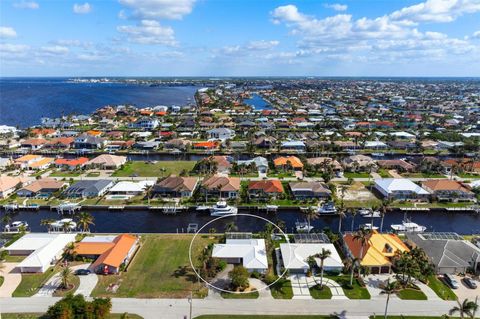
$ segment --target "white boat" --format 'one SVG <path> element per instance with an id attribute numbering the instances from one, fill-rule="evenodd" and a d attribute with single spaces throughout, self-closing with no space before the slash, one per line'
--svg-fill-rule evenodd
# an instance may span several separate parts
<path id="1" fill-rule="evenodd" d="M 64 231 L 65 225 L 66 224 L 71 224 L 68 226 L 68 230 L 75 230 L 77 227 L 77 223 L 73 221 L 73 220 L 69 218 L 65 218 L 65 219 L 58 220 L 50 224 L 51 228 L 55 231 Z"/>
<path id="2" fill-rule="evenodd" d="M 419 225 L 408 220 L 404 221 L 403 220 L 402 224 L 392 224 L 391 227 L 394 230 L 398 232 L 424 232 L 427 228 L 427 227 L 420 225 Z"/>
<path id="3" fill-rule="evenodd" d="M 278 206 L 276 205 L 266 205 L 266 208 L 267 212 L 276 212 L 278 208 Z"/>
<path id="4" fill-rule="evenodd" d="M 204 206 L 198 206 L 196 207 L 196 211 L 207 211 L 211 209 L 211 207 L 209 206 L 202 205 Z"/>
<path id="5" fill-rule="evenodd" d="M 28 224 L 26 221 L 15 221 L 10 224 L 5 226 L 5 231 L 10 232 L 16 232 L 20 231 L 20 228 L 24 228 L 27 229 L 29 225 Z"/>
<path id="6" fill-rule="evenodd" d="M 362 217 L 367 218 L 379 218 L 381 217 L 381 213 L 379 211 L 365 210 L 361 211 L 363 212 L 359 212 Z"/>
<path id="7" fill-rule="evenodd" d="M 309 223 L 305 221 L 303 222 L 297 221 L 295 224 L 296 231 L 299 233 L 309 233 L 314 227 L 308 224 Z"/>
<path id="8" fill-rule="evenodd" d="M 210 216 L 215 216 L 236 215 L 238 211 L 238 208 L 231 206 L 230 206 L 224 201 L 220 201 L 215 204 L 215 205 L 211 207 L 210 212 Z"/>
<path id="9" fill-rule="evenodd" d="M 318 208 L 318 213 L 323 214 L 335 214 L 337 213 L 337 209 L 336 208 L 332 202 L 329 202 L 324 204 L 319 207 Z"/>
<path id="10" fill-rule="evenodd" d="M 374 152 L 376 153 L 371 153 L 372 156 L 383 157 L 386 155 L 384 153 Z"/>
<path id="11" fill-rule="evenodd" d="M 359 229 L 372 230 L 378 230 L 379 228 L 380 227 L 374 226 L 370 223 L 367 223 L 360 225 Z"/>

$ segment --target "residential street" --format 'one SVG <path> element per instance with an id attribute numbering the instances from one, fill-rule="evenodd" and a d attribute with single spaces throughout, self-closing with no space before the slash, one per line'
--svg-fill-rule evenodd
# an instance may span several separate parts
<path id="1" fill-rule="evenodd" d="M 344 313 L 356 316 L 382 314 L 385 306 L 384 302 L 377 300 L 304 300 L 300 299 L 288 300 L 262 299 L 252 300 L 211 300 L 193 300 L 193 317 L 205 314 L 270 314 L 295 315 Z M 139 314 L 146 319 L 182 319 L 189 314 L 189 304 L 187 299 L 148 299 L 114 298 L 112 312 L 117 313 L 127 312 Z M 389 313 L 393 315 L 432 316 L 446 314 L 457 303 L 441 301 L 411 301 L 392 299 L 389 306 Z M 0 298 L 0 308 L 4 313 L 21 312 L 43 312 L 47 310 L 48 306 L 56 302 L 60 298 L 45 297 L 47 298 Z"/>

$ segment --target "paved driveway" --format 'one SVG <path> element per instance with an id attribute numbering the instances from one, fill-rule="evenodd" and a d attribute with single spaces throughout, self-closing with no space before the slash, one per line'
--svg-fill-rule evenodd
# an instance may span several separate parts
<path id="1" fill-rule="evenodd" d="M 475 281 L 477 285 L 477 289 L 471 289 L 466 286 L 462 279 L 465 278 L 455 275 L 454 275 L 459 285 L 458 289 L 453 290 L 456 295 L 457 295 L 460 301 L 464 301 L 462 300 L 467 299 L 474 301 L 477 296 L 480 300 L 480 282 L 477 278 Z"/>
<path id="2" fill-rule="evenodd" d="M 20 283 L 21 281 L 21 273 L 17 271 L 14 271 L 14 269 L 19 263 L 11 263 L 5 262 L 7 263 L 3 263 L 3 269 L 0 269 L 0 275 L 4 277 L 4 281 L 0 289 L 0 297 L 11 297 L 13 293 Z"/>
<path id="3" fill-rule="evenodd" d="M 382 292 L 381 285 L 385 283 L 389 278 L 391 282 L 392 281 L 395 281 L 395 276 L 392 274 L 386 274 L 378 275 L 380 274 L 376 274 L 374 275 L 368 275 L 364 280 L 366 287 L 369 292 L 371 296 L 371 299 L 383 299 L 387 297 L 386 295 L 381 293 Z M 395 295 L 391 295 L 390 298 L 393 299 L 400 299 Z"/>
<path id="4" fill-rule="evenodd" d="M 306 276 L 302 274 L 293 274 L 295 275 L 290 275 L 288 278 L 291 282 L 293 294 L 293 299 L 312 299 L 311 295 L 310 295 L 308 283 L 306 279 Z"/>
<path id="5" fill-rule="evenodd" d="M 51 297 L 55 291 L 59 286 L 60 288 L 61 282 L 60 273 L 57 273 L 50 278 L 40 289 L 33 297 Z M 79 276 L 80 280 L 80 284 L 76 292 L 80 294 L 79 289 L 82 289 L 82 294 L 88 297 L 95 286 L 98 280 L 97 275 L 92 274 L 87 276 Z M 92 264 L 84 264 L 71 267 L 73 273 L 76 269 L 87 269 Z"/>

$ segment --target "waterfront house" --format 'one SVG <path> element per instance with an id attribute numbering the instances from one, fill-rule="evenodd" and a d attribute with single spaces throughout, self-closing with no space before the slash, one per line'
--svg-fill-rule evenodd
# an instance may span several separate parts
<path id="1" fill-rule="evenodd" d="M 314 198 L 322 200 L 326 200 L 330 198 L 332 193 L 330 189 L 323 183 L 319 182 L 291 182 L 289 184 L 293 197 L 298 200 L 310 199 Z"/>
<path id="2" fill-rule="evenodd" d="M 284 192 L 283 186 L 280 180 L 276 179 L 271 179 L 269 180 L 250 181 L 248 184 L 248 188 L 247 192 L 250 199 L 256 199 L 263 200 L 274 199 L 278 198 L 278 196 Z"/>
<path id="3" fill-rule="evenodd" d="M 229 264 L 242 265 L 250 272 L 255 271 L 262 274 L 267 273 L 268 265 L 265 243 L 264 239 L 231 239 L 227 238 L 225 244 L 214 244 L 212 253 L 212 257 L 221 259 L 222 260 Z"/>
<path id="4" fill-rule="evenodd" d="M 241 166 L 243 165 L 248 166 L 254 164 L 257 169 L 259 173 L 267 173 L 269 167 L 268 162 L 268 160 L 264 157 L 259 156 L 249 160 L 239 160 L 237 161 L 237 165 Z"/>
<path id="5" fill-rule="evenodd" d="M 330 251 L 330 256 L 324 260 L 323 265 L 325 271 L 330 272 L 341 272 L 344 266 L 341 257 L 333 244 L 329 243 L 289 243 L 291 244 L 281 243 L 280 248 L 283 265 L 291 273 L 306 273 L 309 271 L 310 267 L 308 263 L 308 257 L 321 253 L 323 249 Z M 315 261 L 318 267 L 322 266 L 319 258 L 315 258 Z"/>
<path id="6" fill-rule="evenodd" d="M 176 150 L 184 151 L 189 147 L 192 145 L 191 141 L 184 139 L 179 138 L 175 139 L 171 139 L 165 142 L 164 144 L 164 148 L 168 150 L 173 150 L 178 149 Z"/>
<path id="7" fill-rule="evenodd" d="M 275 137 L 263 135 L 265 136 L 261 136 L 254 140 L 253 143 L 256 147 L 266 149 L 270 149 L 275 147 L 277 142 L 278 141 L 274 138 Z"/>
<path id="8" fill-rule="evenodd" d="M 206 197 L 213 197 L 228 198 L 230 199 L 238 197 L 240 189 L 240 178 L 234 177 L 230 177 L 215 175 L 208 178 L 205 178 L 201 184 L 202 191 Z"/>
<path id="9" fill-rule="evenodd" d="M 58 150 L 62 150 L 69 149 L 72 145 L 74 142 L 74 138 L 72 137 L 59 137 L 49 140 L 44 146 L 44 148 L 46 148 Z"/>
<path id="10" fill-rule="evenodd" d="M 414 171 L 415 167 L 415 166 L 405 161 L 406 160 L 379 160 L 377 161 L 377 165 L 382 168 L 389 169 L 394 169 L 400 172 L 410 172 Z"/>
<path id="11" fill-rule="evenodd" d="M 87 166 L 107 170 L 113 170 L 117 169 L 123 165 L 127 162 L 127 157 L 125 156 L 120 156 L 109 154 L 103 154 L 98 156 L 87 162 Z"/>
<path id="12" fill-rule="evenodd" d="M 113 195 L 133 196 L 140 195 L 146 192 L 150 187 L 154 185 L 155 181 L 136 181 L 138 182 L 130 181 L 120 181 L 107 191 L 109 195 Z M 110 197 L 114 200 L 115 196 Z"/>
<path id="13" fill-rule="evenodd" d="M 358 258 L 360 261 L 360 265 L 369 268 L 371 274 L 375 274 L 390 273 L 392 266 L 392 258 L 398 253 L 409 251 L 409 249 L 396 234 L 391 234 L 387 233 L 383 234 L 373 230 L 368 236 L 367 242 L 362 246 L 361 241 L 354 239 L 354 233 L 345 233 L 342 238 L 344 252 L 346 256 L 353 258 Z"/>
<path id="14" fill-rule="evenodd" d="M 375 168 L 376 166 L 375 162 L 371 157 L 364 155 L 360 154 L 358 155 L 354 155 L 346 157 L 342 162 L 343 166 L 344 164 L 345 169 L 353 172 L 362 171 L 367 171 L 371 168 Z"/>
<path id="15" fill-rule="evenodd" d="M 47 197 L 51 196 L 56 192 L 60 190 L 68 184 L 64 182 L 49 178 L 41 178 L 43 179 L 36 180 L 29 184 L 21 188 L 17 191 L 17 195 L 23 197 Z"/>
<path id="16" fill-rule="evenodd" d="M 7 250 L 10 256 L 26 256 L 26 258 L 16 265 L 15 269 L 19 270 L 22 273 L 43 273 L 56 264 L 62 257 L 65 247 L 69 244 L 75 242 L 76 233 L 65 234 L 33 233 L 29 233 L 24 235 L 19 239 L 9 246 Z"/>
<path id="17" fill-rule="evenodd" d="M 276 169 L 285 170 L 293 169 L 294 170 L 299 171 L 303 170 L 303 166 L 304 166 L 302 162 L 298 157 L 294 156 L 282 156 L 275 159 L 274 160 L 274 165 Z"/>
<path id="18" fill-rule="evenodd" d="M 218 148 L 218 143 L 214 141 L 208 141 L 204 142 L 199 142 L 193 143 L 193 147 L 194 149 L 205 150 L 214 150 Z"/>
<path id="19" fill-rule="evenodd" d="M 153 189 L 152 193 L 157 196 L 179 198 L 177 197 L 187 198 L 192 196 L 198 184 L 199 179 L 196 177 L 185 177 L 172 175 L 165 178 L 156 184 Z"/>
<path id="20" fill-rule="evenodd" d="M 42 138 L 34 138 L 32 139 L 28 139 L 21 142 L 21 147 L 23 148 L 27 148 L 33 151 L 35 151 L 41 149 L 47 142 L 48 141 Z"/>
<path id="21" fill-rule="evenodd" d="M 396 200 L 411 200 L 409 199 L 425 200 L 429 197 L 429 193 L 424 189 L 410 180 L 401 178 L 388 178 L 384 179 L 376 179 L 375 181 L 374 188 L 385 198 Z"/>
<path id="22" fill-rule="evenodd" d="M 75 183 L 69 187 L 65 190 L 64 195 L 67 197 L 83 198 L 103 196 L 113 186 L 114 182 L 110 180 L 102 179 L 96 180 L 82 180 Z"/>
<path id="23" fill-rule="evenodd" d="M 336 160 L 329 157 L 317 157 L 313 158 L 307 158 L 307 163 L 312 166 L 319 168 L 324 172 L 330 168 L 338 175 L 339 174 L 343 171 L 343 168 L 341 164 Z"/>
<path id="24" fill-rule="evenodd" d="M 281 143 L 281 150 L 286 151 L 303 152 L 306 150 L 306 146 L 304 142 L 302 141 L 285 141 Z"/>
<path id="25" fill-rule="evenodd" d="M 21 169 L 42 170 L 47 168 L 53 163 L 54 159 L 55 158 L 48 158 L 38 155 L 28 154 L 18 158 L 14 161 L 14 166 Z"/>
<path id="26" fill-rule="evenodd" d="M 86 165 L 89 160 L 88 158 L 84 157 L 81 157 L 77 158 L 70 159 L 64 158 L 57 158 L 54 162 L 55 166 L 61 169 L 62 170 L 75 170 L 82 169 Z"/>
<path id="27" fill-rule="evenodd" d="M 131 122 L 130 127 L 135 129 L 152 130 L 156 129 L 159 125 L 160 124 L 157 118 L 143 117 L 132 123 Z"/>
<path id="28" fill-rule="evenodd" d="M 105 140 L 99 137 L 94 136 L 87 134 L 83 134 L 81 135 L 76 137 L 73 144 L 75 149 L 101 149 L 103 148 L 105 144 Z"/>
<path id="29" fill-rule="evenodd" d="M 0 175 L 0 198 L 6 198 L 16 191 L 17 189 L 23 185 L 27 185 L 33 181 L 34 180 L 30 178 L 16 177 L 4 175 Z"/>
<path id="30" fill-rule="evenodd" d="M 235 135 L 235 131 L 231 129 L 222 127 L 220 128 L 215 128 L 207 131 L 208 137 L 209 139 L 214 140 L 220 140 L 224 141 L 228 139 L 232 139 Z"/>
<path id="31" fill-rule="evenodd" d="M 455 233 L 407 233 L 406 235 L 410 244 L 415 247 L 419 247 L 427 254 L 435 268 L 436 273 L 441 274 L 447 273 L 450 274 L 465 274 L 469 268 L 477 274 L 480 274 L 480 248 L 471 243 Z"/>
<path id="32" fill-rule="evenodd" d="M 136 236 L 128 234 L 123 234 L 116 236 L 98 236 L 86 237 L 80 242 L 75 244 L 74 249 L 77 256 L 83 257 L 91 259 L 95 259 L 91 267 L 95 273 L 104 274 L 117 274 L 126 267 L 133 257 L 139 246 L 139 238 Z"/>
<path id="33" fill-rule="evenodd" d="M 433 199 L 440 201 L 458 202 L 461 201 L 476 201 L 475 194 L 471 191 L 469 187 L 462 183 L 454 180 L 442 179 L 430 180 L 422 182 L 422 187 L 430 193 Z"/>

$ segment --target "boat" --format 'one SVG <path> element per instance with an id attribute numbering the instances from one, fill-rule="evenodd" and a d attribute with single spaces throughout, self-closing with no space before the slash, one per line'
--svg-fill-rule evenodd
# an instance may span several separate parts
<path id="1" fill-rule="evenodd" d="M 11 224 L 7 225 L 4 227 L 6 232 L 16 232 L 20 231 L 21 228 L 27 229 L 29 225 L 28 224 L 26 221 L 13 221 Z"/>
<path id="2" fill-rule="evenodd" d="M 380 157 L 384 157 L 386 155 L 384 153 L 374 152 L 376 153 L 371 153 L 372 156 Z"/>
<path id="3" fill-rule="evenodd" d="M 361 229 L 370 230 L 377 230 L 380 228 L 376 226 L 374 226 L 370 223 L 364 223 L 366 224 L 362 224 L 358 227 Z"/>
<path id="4" fill-rule="evenodd" d="M 269 212 L 276 212 L 278 208 L 278 206 L 276 205 L 266 205 L 266 211 Z"/>
<path id="5" fill-rule="evenodd" d="M 337 210 L 333 202 L 328 202 L 318 207 L 318 213 L 323 214 L 336 214 L 337 212 Z"/>
<path id="6" fill-rule="evenodd" d="M 309 233 L 314 227 L 310 225 L 309 224 L 307 221 L 302 222 L 298 221 L 295 224 L 296 231 L 299 233 Z"/>
<path id="7" fill-rule="evenodd" d="M 198 206 L 196 207 L 196 211 L 201 211 L 199 212 L 203 211 L 207 211 L 211 209 L 211 208 L 212 207 L 208 206 L 202 205 L 204 206 Z"/>
<path id="8" fill-rule="evenodd" d="M 400 224 L 392 224 L 391 227 L 394 230 L 398 232 L 423 232 L 428 228 L 425 226 L 419 225 L 410 221 L 411 220 L 405 220 Z"/>
<path id="9" fill-rule="evenodd" d="M 211 207 L 210 212 L 210 216 L 215 216 L 236 215 L 238 211 L 238 208 L 231 206 L 230 206 L 224 201 L 218 201 L 215 205 Z"/>
<path id="10" fill-rule="evenodd" d="M 65 231 L 65 224 L 71 224 L 67 227 L 69 231 L 74 230 L 77 228 L 77 223 L 72 220 L 74 219 L 66 218 L 64 219 L 58 220 L 50 224 L 50 227 L 55 231 Z"/>
<path id="11" fill-rule="evenodd" d="M 374 211 L 366 209 L 358 213 L 363 217 L 366 218 L 379 218 L 381 217 L 381 213 L 378 211 Z"/>

